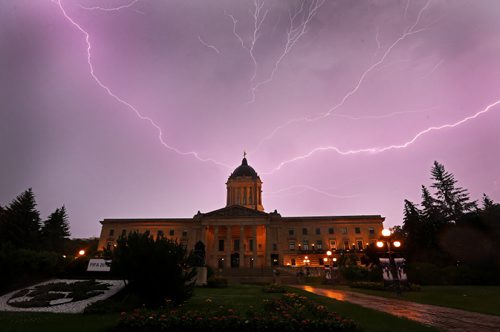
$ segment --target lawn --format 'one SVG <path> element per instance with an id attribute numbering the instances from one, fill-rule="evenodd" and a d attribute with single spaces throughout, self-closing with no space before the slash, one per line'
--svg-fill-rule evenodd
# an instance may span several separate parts
<path id="1" fill-rule="evenodd" d="M 117 321 L 119 314 L 62 314 L 28 313 L 12 313 L 0 312 L 0 324 L 2 331 L 16 332 L 35 331 L 48 331 L 53 332 L 62 331 L 81 332 L 103 331 L 114 325 Z M 431 328 L 403 319 L 394 317 L 387 314 L 368 309 L 352 304 L 322 297 L 303 291 L 293 289 L 293 291 L 301 294 L 325 306 L 329 309 L 355 321 L 362 327 L 364 332 L 413 331 L 437 331 Z M 223 306 L 237 310 L 260 309 L 264 299 L 280 297 L 281 294 L 262 293 L 261 286 L 249 285 L 235 285 L 228 288 L 217 289 L 205 288 L 197 288 L 194 296 L 185 305 L 186 307 L 199 309 L 205 306 Z"/>
<path id="2" fill-rule="evenodd" d="M 358 292 L 371 295 L 394 298 L 408 301 L 441 306 L 494 315 L 500 315 L 500 286 L 422 286 L 421 291 L 413 292 L 404 292 L 401 296 L 397 296 L 394 292 L 390 292 L 373 290 L 354 288 L 350 288 L 346 286 L 335 286 L 336 289 Z"/>

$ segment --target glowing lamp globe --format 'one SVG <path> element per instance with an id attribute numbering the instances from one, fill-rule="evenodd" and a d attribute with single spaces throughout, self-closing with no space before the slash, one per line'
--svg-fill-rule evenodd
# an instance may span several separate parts
<path id="1" fill-rule="evenodd" d="M 391 235 L 391 231 L 388 229 L 383 229 L 382 231 L 382 235 L 385 237 L 389 236 Z"/>
<path id="2" fill-rule="evenodd" d="M 381 241 L 377 241 L 376 245 L 378 246 L 376 247 L 382 248 L 384 245 L 385 244 Z"/>
<path id="3" fill-rule="evenodd" d="M 85 249 L 84 251 L 83 249 L 79 251 L 78 254 L 81 256 L 85 255 Z"/>
<path id="4" fill-rule="evenodd" d="M 400 247 L 401 246 L 401 242 L 400 241 L 396 241 L 392 244 L 396 247 Z"/>

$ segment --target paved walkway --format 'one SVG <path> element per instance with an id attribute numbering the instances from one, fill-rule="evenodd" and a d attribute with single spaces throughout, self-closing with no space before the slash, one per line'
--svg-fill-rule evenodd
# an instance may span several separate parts
<path id="1" fill-rule="evenodd" d="M 294 287 L 323 296 L 335 299 L 341 301 L 347 301 L 361 306 L 380 311 L 419 322 L 426 325 L 435 327 L 444 331 L 463 332 L 500 332 L 500 316 L 496 316 L 470 312 L 456 309 L 424 304 L 381 297 L 346 291 L 319 288 L 306 285 L 296 285 Z"/>

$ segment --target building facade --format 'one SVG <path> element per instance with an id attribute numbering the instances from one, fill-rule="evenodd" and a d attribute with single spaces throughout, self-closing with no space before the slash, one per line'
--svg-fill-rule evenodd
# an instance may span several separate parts
<path id="1" fill-rule="evenodd" d="M 118 238 L 132 232 L 149 232 L 154 238 L 159 236 L 176 240 L 191 250 L 198 241 L 205 243 L 206 259 L 207 265 L 220 268 L 231 267 L 257 268 L 276 265 L 297 267 L 306 266 L 321 266 L 326 255 L 326 251 L 331 250 L 334 257 L 347 251 L 361 252 L 371 243 L 375 243 L 383 227 L 384 218 L 379 215 L 282 217 L 276 210 L 270 213 L 265 212 L 262 202 L 262 182 L 257 173 L 244 158 L 241 165 L 234 170 L 226 183 L 227 189 L 226 207 L 206 213 L 199 212 L 192 218 L 126 219 L 105 219 L 101 221 L 102 227 L 99 243 L 99 249 L 112 248 Z"/>

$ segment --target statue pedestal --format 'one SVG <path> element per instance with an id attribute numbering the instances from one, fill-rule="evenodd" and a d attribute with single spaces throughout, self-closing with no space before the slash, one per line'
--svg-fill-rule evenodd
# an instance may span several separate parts
<path id="1" fill-rule="evenodd" d="M 205 267 L 196 267 L 197 276 L 196 277 L 196 281 L 195 285 L 198 286 L 203 286 L 207 285 L 207 268 Z"/>

